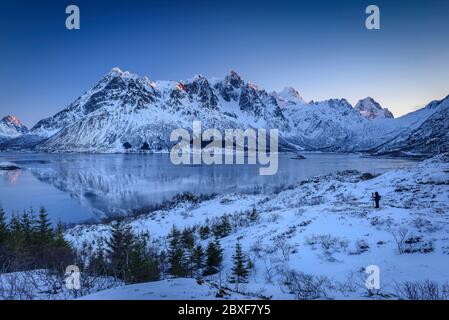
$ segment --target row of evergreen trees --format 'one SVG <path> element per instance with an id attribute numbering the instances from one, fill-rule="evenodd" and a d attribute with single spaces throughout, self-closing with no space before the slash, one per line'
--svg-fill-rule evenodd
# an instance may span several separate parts
<path id="1" fill-rule="evenodd" d="M 194 232 L 192 229 L 186 228 L 181 233 L 174 225 L 169 235 L 168 263 L 170 267 L 169 271 L 173 276 L 182 277 L 191 277 L 203 275 L 211 275 L 217 273 L 220 269 L 223 259 L 223 252 L 218 239 L 209 242 L 205 251 L 201 244 L 196 244 Z"/>
<path id="2" fill-rule="evenodd" d="M 160 256 L 156 250 L 151 250 L 148 245 L 149 239 L 148 234 L 141 234 L 137 235 L 133 233 L 131 227 L 119 219 L 112 224 L 112 230 L 110 238 L 105 240 L 100 239 L 97 248 L 92 257 L 88 258 L 87 269 L 90 275 L 106 275 L 115 277 L 129 283 L 135 283 L 152 281 L 156 281 L 160 279 L 160 264 L 161 266 Z"/>
<path id="3" fill-rule="evenodd" d="M 59 223 L 54 231 L 45 209 L 41 208 L 37 216 L 31 208 L 20 216 L 14 215 L 8 223 L 4 210 L 0 207 L 0 271 L 6 272 L 13 271 L 18 271 L 43 268 L 50 269 L 61 269 L 73 263 L 74 258 L 74 253 L 69 244 L 63 237 L 63 227 Z"/>
<path id="4" fill-rule="evenodd" d="M 197 277 L 212 275 L 218 273 L 221 269 L 223 261 L 223 252 L 218 237 L 210 241 L 205 249 L 201 245 L 196 243 L 195 230 L 191 228 L 180 230 L 174 226 L 168 237 L 168 247 L 167 252 L 155 248 L 149 249 L 149 234 L 134 235 L 130 226 L 121 221 L 115 221 L 112 225 L 111 237 L 105 241 L 101 240 L 95 252 L 89 262 L 89 269 L 91 273 L 107 275 L 111 275 L 127 282 L 133 283 L 159 280 L 163 272 L 175 277 Z M 233 256 L 234 264 L 230 281 L 234 283 L 245 283 L 249 274 L 249 263 L 242 251 L 241 245 L 237 242 L 235 255 Z"/>
<path id="5" fill-rule="evenodd" d="M 216 274 L 221 270 L 223 259 L 223 252 L 218 236 L 228 232 L 227 218 L 224 218 L 223 223 L 217 224 L 214 232 L 215 238 L 209 242 L 205 250 L 200 244 L 195 244 L 194 230 L 189 228 L 185 229 L 181 232 L 174 226 L 169 236 L 169 262 L 171 267 L 170 272 L 172 275 L 181 277 L 190 276 L 190 277 L 203 275 L 206 276 Z M 231 283 L 244 283 L 248 280 L 250 265 L 249 260 L 247 259 L 242 250 L 241 244 L 237 242 L 233 259 L 233 265 L 231 277 L 229 279 Z M 200 229 L 200 235 L 204 230 L 205 226 Z"/>
<path id="6" fill-rule="evenodd" d="M 14 216 L 7 222 L 5 213 L 0 207 L 0 272 L 9 272 L 44 268 L 63 272 L 67 266 L 74 264 L 80 265 L 81 261 L 85 261 L 85 265 L 80 267 L 90 276 L 111 276 L 129 283 L 155 281 L 160 279 L 161 274 L 168 274 L 175 277 L 198 277 L 212 275 L 221 271 L 223 260 L 223 252 L 219 239 L 227 235 L 231 232 L 229 217 L 225 216 L 210 228 L 207 225 L 199 228 L 200 240 L 213 235 L 205 249 L 196 240 L 196 228 L 186 228 L 181 231 L 174 226 L 168 237 L 168 247 L 166 251 L 150 246 L 150 238 L 148 234 L 135 234 L 129 225 L 120 220 L 113 222 L 111 236 L 107 239 L 100 239 L 94 252 L 89 257 L 80 258 L 85 252 L 78 254 L 64 238 L 63 233 L 63 226 L 59 223 L 54 230 L 45 209 L 41 209 L 36 216 L 32 210 L 25 212 L 20 216 Z M 249 263 L 242 250 L 240 243 L 237 243 L 233 260 L 234 264 L 230 281 L 236 283 L 246 283 L 249 273 Z"/>

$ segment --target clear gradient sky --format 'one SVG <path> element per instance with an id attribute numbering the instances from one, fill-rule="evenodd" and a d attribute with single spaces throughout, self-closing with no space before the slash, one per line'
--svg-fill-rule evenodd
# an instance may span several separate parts
<path id="1" fill-rule="evenodd" d="M 397 116 L 410 112 L 432 100 L 442 98 L 449 93 L 449 0 L 408 1 L 402 0 L 372 1 L 345 0 L 341 1 L 233 0 L 185 1 L 169 0 L 152 1 L 74 0 L 36 1 L 6 0 L 0 7 L 0 115 L 15 114 L 28 126 L 61 110 L 94 84 L 114 66 L 158 80 L 177 80 L 190 78 L 199 73 L 209 77 L 222 77 L 233 68 L 246 79 L 268 90 L 278 90 L 287 85 L 297 88 L 306 100 L 321 100 L 331 98 L 345 98 L 354 104 L 361 98 L 372 96 Z M 377 4 L 381 11 L 381 31 L 369 31 L 365 29 L 365 7 L 370 4 Z M 65 30 L 65 7 L 70 4 L 78 4 L 81 11 L 81 31 Z"/>

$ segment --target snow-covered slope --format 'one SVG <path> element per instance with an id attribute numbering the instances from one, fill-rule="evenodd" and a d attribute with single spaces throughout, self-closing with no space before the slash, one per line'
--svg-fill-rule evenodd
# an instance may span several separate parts
<path id="1" fill-rule="evenodd" d="M 362 137 L 360 133 L 368 121 L 364 118 L 344 99 L 332 99 L 321 102 L 312 102 L 308 104 L 300 104 L 292 105 L 284 110 L 285 117 L 289 120 L 289 126 L 290 130 L 287 134 L 289 140 L 309 150 L 324 150 L 328 151 L 349 150 L 353 149 L 357 137 Z M 363 139 L 376 145 L 377 141 L 367 140 L 365 135 Z"/>
<path id="2" fill-rule="evenodd" d="M 393 114 L 386 108 L 382 108 L 382 106 L 376 101 L 372 98 L 368 97 L 366 98 L 358 101 L 358 102 L 354 108 L 358 111 L 359 111 L 361 115 L 368 119 L 376 119 L 381 118 L 390 119 L 394 118 Z"/>
<path id="3" fill-rule="evenodd" d="M 433 101 L 426 106 L 424 108 L 402 117 L 397 120 L 398 127 L 402 128 L 402 131 L 397 129 L 393 132 L 393 138 L 389 140 L 375 149 L 378 154 L 416 154 L 431 155 L 449 151 L 449 95 L 441 100 L 437 100 Z"/>
<path id="4" fill-rule="evenodd" d="M 4 117 L 4 118 L 0 120 L 0 142 L 3 141 L 14 138 L 18 137 L 28 132 L 28 128 L 24 125 L 23 125 L 19 119 L 14 116 L 10 115 Z"/>
<path id="5" fill-rule="evenodd" d="M 62 111 L 51 117 L 38 122 L 28 133 L 0 144 L 1 149 L 30 149 L 53 152 L 134 152 L 143 149 L 153 151 L 168 151 L 173 144 L 168 140 L 172 130 L 178 128 L 191 129 L 193 120 L 201 121 L 204 128 L 215 128 L 222 131 L 231 128 L 256 128 L 279 129 L 281 150 L 348 151 L 361 151 L 374 150 L 380 146 L 391 147 L 397 142 L 406 142 L 413 130 L 418 128 L 435 111 L 431 108 L 424 108 L 404 117 L 393 119 L 391 113 L 370 98 L 364 99 L 354 108 L 344 99 L 332 99 L 320 102 L 305 103 L 297 90 L 288 87 L 280 92 L 268 93 L 254 84 L 243 80 L 235 71 L 231 71 L 224 79 L 211 81 L 200 75 L 185 81 L 155 81 L 114 68 L 93 87 Z M 436 153 L 441 149 L 428 147 L 425 152 Z M 444 121 L 444 118 L 435 118 L 433 122 Z M 441 141 L 439 135 L 435 141 Z"/>
<path id="6" fill-rule="evenodd" d="M 215 284 L 203 281 L 199 281 L 189 278 L 179 278 L 175 279 L 169 279 L 160 281 L 122 286 L 117 287 L 95 293 L 91 295 L 84 296 L 79 300 L 163 300 L 165 299 L 176 300 L 245 300 L 258 298 L 253 296 L 237 293 L 227 289 L 222 290 Z"/>
<path id="7" fill-rule="evenodd" d="M 447 266 L 449 262 L 449 245 L 447 239 L 449 220 L 449 154 L 444 154 L 420 163 L 411 168 L 391 171 L 377 177 L 349 171 L 317 177 L 301 182 L 293 188 L 274 194 L 246 195 L 242 194 L 224 195 L 198 203 L 183 202 L 170 209 L 158 211 L 129 221 L 135 232 L 149 232 L 156 244 L 164 244 L 173 224 L 180 228 L 210 225 L 227 213 L 232 223 L 232 233 L 220 240 L 224 253 L 224 265 L 221 274 L 206 279 L 213 283 L 219 281 L 232 288 L 232 284 L 226 283 L 231 270 L 235 244 L 239 241 L 254 265 L 248 284 L 240 287 L 240 291 L 256 293 L 276 299 L 292 299 L 302 297 L 289 284 L 292 276 L 299 281 L 307 274 L 313 278 L 303 278 L 320 284 L 320 290 L 307 298 L 368 298 L 364 283 L 365 275 L 362 270 L 370 265 L 378 265 L 381 271 L 381 292 L 386 297 L 394 298 L 398 293 L 398 286 L 407 281 L 420 281 L 431 280 L 442 284 L 447 282 Z M 110 225 L 77 226 L 67 232 L 65 237 L 77 247 L 96 246 L 99 237 L 110 237 Z M 145 299 L 146 288 L 154 293 L 147 298 L 169 299 L 178 297 L 178 293 L 170 288 L 173 284 L 160 282 L 150 285 L 142 285 L 133 297 Z M 382 195 L 380 210 L 372 207 L 371 194 L 376 191 Z M 126 296 L 132 288 L 125 289 L 98 298 Z M 247 215 L 255 207 L 259 216 L 256 221 L 248 220 Z M 196 241 L 205 247 L 212 238 L 202 241 L 196 233 Z M 168 293 L 162 297 L 153 292 L 156 288 Z"/>

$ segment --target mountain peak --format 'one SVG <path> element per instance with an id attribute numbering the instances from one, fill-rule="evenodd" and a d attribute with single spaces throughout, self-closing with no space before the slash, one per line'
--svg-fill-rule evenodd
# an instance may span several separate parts
<path id="1" fill-rule="evenodd" d="M 304 104 L 305 102 L 304 100 L 298 91 L 294 88 L 290 86 L 287 86 L 282 90 L 276 93 L 277 98 L 287 103 L 300 104 Z"/>
<path id="2" fill-rule="evenodd" d="M 113 67 L 110 72 L 111 73 L 122 73 L 123 71 L 118 67 Z"/>
<path id="3" fill-rule="evenodd" d="M 375 100 L 371 97 L 367 97 L 363 99 L 362 99 L 356 104 L 355 109 L 364 117 L 368 119 L 375 119 L 380 118 L 385 119 L 390 118 L 390 119 L 394 118 L 393 114 L 386 108 L 384 108 Z"/>
<path id="4" fill-rule="evenodd" d="M 241 77 L 236 71 L 232 70 L 231 70 L 227 76 L 225 78 L 225 82 L 226 82 L 231 86 L 234 88 L 236 88 L 241 87 L 244 83 L 244 82 Z"/>
<path id="5" fill-rule="evenodd" d="M 235 79 L 241 80 L 241 76 L 234 70 L 230 70 L 228 77 Z"/>
<path id="6" fill-rule="evenodd" d="M 28 132 L 28 128 L 24 125 L 21 122 L 18 118 L 12 115 L 8 115 L 6 116 L 0 120 L 0 137 L 3 138 L 14 138 L 19 136 L 27 132 Z"/>
<path id="7" fill-rule="evenodd" d="M 130 71 L 124 71 L 118 67 L 115 67 L 111 69 L 111 71 L 105 76 L 112 78 L 120 77 L 121 78 L 137 78 L 138 76 L 129 72 Z"/>
<path id="8" fill-rule="evenodd" d="M 17 126 L 21 126 L 22 124 L 20 120 L 16 117 L 12 115 L 7 115 L 0 121 L 2 122 L 9 123 Z"/>
<path id="9" fill-rule="evenodd" d="M 191 80 L 193 82 L 198 82 L 198 81 L 202 82 L 207 81 L 207 78 L 202 74 L 198 74 L 194 76 Z"/>

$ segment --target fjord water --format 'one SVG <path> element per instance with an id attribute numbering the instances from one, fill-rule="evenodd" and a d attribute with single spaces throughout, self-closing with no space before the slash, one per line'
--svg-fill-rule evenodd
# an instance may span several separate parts
<path id="1" fill-rule="evenodd" d="M 31 207 L 37 210 L 44 205 L 53 220 L 73 223 L 126 213 L 160 203 L 184 192 L 200 194 L 243 192 L 263 192 L 268 193 L 280 188 L 295 184 L 313 176 L 347 170 L 357 170 L 374 174 L 380 174 L 392 169 L 413 166 L 415 162 L 402 159 L 365 158 L 357 154 L 316 153 L 303 153 L 305 160 L 292 159 L 292 154 L 279 154 L 279 170 L 275 176 L 259 176 L 259 165 L 205 165 L 175 166 L 171 162 L 168 154 L 40 154 L 0 153 L 0 163 L 12 163 L 21 169 L 17 170 L 0 171 L 0 205 L 9 213 L 19 213 Z"/>

